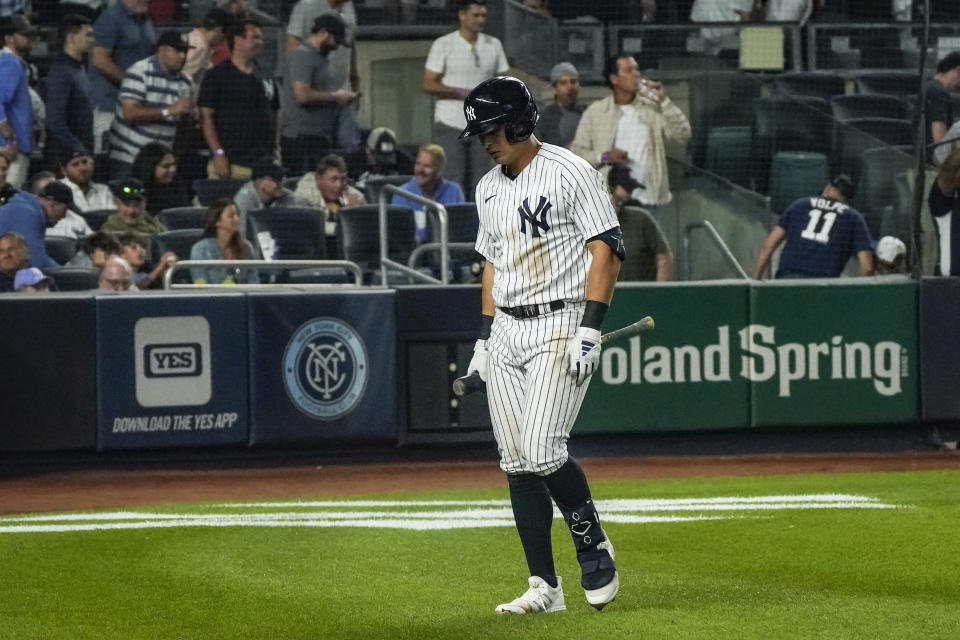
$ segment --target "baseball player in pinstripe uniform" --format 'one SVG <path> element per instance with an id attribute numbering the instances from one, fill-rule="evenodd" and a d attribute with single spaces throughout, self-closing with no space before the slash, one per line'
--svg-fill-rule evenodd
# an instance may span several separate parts
<path id="1" fill-rule="evenodd" d="M 601 527 L 583 470 L 567 451 L 566 443 L 600 355 L 600 325 L 611 299 L 624 250 L 618 222 L 601 175 L 586 162 L 564 148 L 539 142 L 532 134 L 539 114 L 527 86 L 513 77 L 497 77 L 481 83 L 465 98 L 464 107 L 467 125 L 460 137 L 476 136 L 497 165 L 482 178 L 475 189 L 480 221 L 476 249 L 486 260 L 482 278 L 482 328 L 467 373 L 478 372 L 487 385 L 488 401 L 502 469 L 506 471 L 515 521 L 530 571 L 528 590 L 514 600 L 495 607 L 498 613 L 554 612 L 566 609 L 560 577 L 555 574 L 550 535 L 555 500 L 571 532 L 582 572 L 581 582 L 588 602 L 598 610 L 613 600 L 620 586 L 612 546 Z"/>

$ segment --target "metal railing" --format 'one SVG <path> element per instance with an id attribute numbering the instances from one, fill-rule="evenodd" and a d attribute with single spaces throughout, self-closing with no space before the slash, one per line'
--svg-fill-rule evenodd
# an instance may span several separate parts
<path id="1" fill-rule="evenodd" d="M 406 191 L 394 185 L 386 184 L 381 189 L 378 200 L 379 210 L 380 257 L 382 281 L 385 287 L 388 281 L 388 267 L 398 271 L 414 280 L 434 284 L 450 284 L 449 264 L 448 219 L 446 209 L 443 205 L 423 196 Z M 435 278 L 389 258 L 389 240 L 387 215 L 388 198 L 394 194 L 398 194 L 407 199 L 422 205 L 427 209 L 436 211 L 440 226 L 440 259 L 441 279 Z"/>
<path id="2" fill-rule="evenodd" d="M 164 289 L 225 287 L 236 287 L 238 284 L 176 284 L 172 282 L 174 274 L 178 269 L 197 267 L 228 269 L 253 269 L 267 271 L 283 271 L 293 269 L 307 269 L 340 270 L 348 272 L 353 276 L 354 282 L 352 286 L 362 286 L 363 282 L 362 270 L 357 263 L 345 260 L 182 260 L 173 263 L 164 276 Z M 314 283 L 324 287 L 335 286 L 341 286 L 348 283 Z M 252 284 L 247 286 L 266 286 L 262 284 Z"/>
<path id="3" fill-rule="evenodd" d="M 689 255 L 690 236 L 691 232 L 697 229 L 704 229 L 713 242 L 720 250 L 727 263 L 733 267 L 743 279 L 749 280 L 749 277 L 721 237 L 713 225 L 707 220 L 689 223 L 685 226 L 683 239 L 684 251 L 684 255 Z M 692 280 L 692 261 L 688 260 L 686 263 L 686 281 Z"/>

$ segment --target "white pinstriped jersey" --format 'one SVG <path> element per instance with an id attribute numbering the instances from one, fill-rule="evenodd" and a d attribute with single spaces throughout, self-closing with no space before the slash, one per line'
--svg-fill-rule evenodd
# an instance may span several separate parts
<path id="1" fill-rule="evenodd" d="M 493 264 L 495 275 L 492 292 L 497 307 L 547 303 L 556 300 L 578 303 L 585 300 L 587 275 L 591 258 L 586 246 L 586 240 L 619 225 L 601 174 L 580 157 L 559 146 L 544 143 L 533 159 L 513 180 L 507 177 L 499 165 L 490 170 L 478 183 L 475 197 L 479 214 L 479 230 L 475 249 Z"/>

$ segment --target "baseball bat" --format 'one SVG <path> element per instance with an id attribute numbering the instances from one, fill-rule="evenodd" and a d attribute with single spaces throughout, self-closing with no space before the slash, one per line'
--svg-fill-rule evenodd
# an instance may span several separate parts
<path id="1" fill-rule="evenodd" d="M 653 330 L 655 326 L 655 322 L 651 316 L 646 316 L 640 320 L 631 324 L 605 334 L 601 335 L 601 344 Z M 486 384 L 481 378 L 478 372 L 474 372 L 466 376 L 459 377 L 453 381 L 452 387 L 454 394 L 459 397 L 463 397 L 472 393 L 485 390 Z"/>

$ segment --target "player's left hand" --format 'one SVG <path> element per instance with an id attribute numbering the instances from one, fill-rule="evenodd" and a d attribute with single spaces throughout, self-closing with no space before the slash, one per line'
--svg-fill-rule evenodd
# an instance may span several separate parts
<path id="1" fill-rule="evenodd" d="M 601 335 L 599 330 L 581 326 L 569 340 L 567 345 L 566 356 L 568 373 L 576 379 L 576 386 L 580 386 L 590 377 L 597 367 L 600 355 Z"/>

